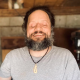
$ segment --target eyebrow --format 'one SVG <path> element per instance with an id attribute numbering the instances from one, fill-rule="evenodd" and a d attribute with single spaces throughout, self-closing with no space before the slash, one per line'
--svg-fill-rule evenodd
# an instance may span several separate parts
<path id="1" fill-rule="evenodd" d="M 37 22 L 33 20 L 33 21 L 28 22 L 28 24 L 33 22 Z M 44 19 L 40 20 L 42 21 L 49 22 L 46 20 L 42 20 Z"/>
<path id="2" fill-rule="evenodd" d="M 27 24 L 30 24 L 36 21 L 30 21 L 32 22 L 28 22 Z"/>

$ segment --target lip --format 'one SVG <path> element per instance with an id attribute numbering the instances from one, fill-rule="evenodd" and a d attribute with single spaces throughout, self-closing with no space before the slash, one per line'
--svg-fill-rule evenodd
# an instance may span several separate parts
<path id="1" fill-rule="evenodd" d="M 42 35 L 36 35 L 33 37 L 42 37 Z"/>
<path id="2" fill-rule="evenodd" d="M 35 34 L 34 37 L 43 37 L 45 35 L 41 34 Z"/>

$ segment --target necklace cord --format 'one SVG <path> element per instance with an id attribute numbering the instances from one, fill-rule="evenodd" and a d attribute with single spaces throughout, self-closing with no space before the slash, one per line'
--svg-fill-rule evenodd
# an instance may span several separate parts
<path id="1" fill-rule="evenodd" d="M 47 53 L 49 49 L 49 46 L 46 52 L 42 57 L 41 59 L 36 62 L 34 61 L 30 53 L 30 49 L 29 52 L 30 56 L 32 60 L 35 64 L 39 63 L 44 57 Z"/>

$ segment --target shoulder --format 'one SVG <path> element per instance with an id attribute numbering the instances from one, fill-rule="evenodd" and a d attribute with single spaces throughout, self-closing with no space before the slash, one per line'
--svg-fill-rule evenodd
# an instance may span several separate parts
<path id="1" fill-rule="evenodd" d="M 52 46 L 52 49 L 55 51 L 60 52 L 71 53 L 68 49 L 60 47 L 54 46 Z"/>
<path id="2" fill-rule="evenodd" d="M 23 47 L 11 50 L 10 52 L 16 52 L 25 51 L 26 50 L 27 52 L 28 48 L 26 47 L 27 46 Z"/>
<path id="3" fill-rule="evenodd" d="M 76 65 L 77 67 L 77 63 L 75 57 L 73 55 L 68 49 L 54 46 L 53 46 L 52 50 L 53 48 L 55 58 L 59 61 L 57 62 L 61 62 L 65 63 L 65 66 L 69 64 L 74 65 L 72 66 Z"/>
<path id="4" fill-rule="evenodd" d="M 74 58 L 74 57 L 70 50 L 69 50 L 65 48 L 54 46 L 52 46 L 52 51 L 54 51 L 56 55 L 63 57 L 70 58 Z"/>
<path id="5" fill-rule="evenodd" d="M 14 49 L 9 52 L 6 56 L 10 57 L 9 56 L 11 57 L 14 56 L 14 57 L 17 56 L 24 54 L 28 52 L 28 48 L 26 47 L 22 47 L 20 48 Z"/>
<path id="6" fill-rule="evenodd" d="M 27 50 L 29 49 L 25 46 L 26 47 L 16 48 L 18 49 L 14 49 L 10 52 L 19 51 Z"/>

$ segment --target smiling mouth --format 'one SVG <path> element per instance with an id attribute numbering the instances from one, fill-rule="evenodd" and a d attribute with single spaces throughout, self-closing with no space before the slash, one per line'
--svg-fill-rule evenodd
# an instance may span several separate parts
<path id="1" fill-rule="evenodd" d="M 34 37 L 32 38 L 39 39 L 41 38 L 41 39 L 46 37 L 46 34 L 41 31 L 39 32 L 37 31 L 32 34 L 30 35 Z"/>
<path id="2" fill-rule="evenodd" d="M 44 37 L 44 35 L 40 34 L 36 34 L 38 35 L 34 35 L 34 37 L 39 38 Z"/>

